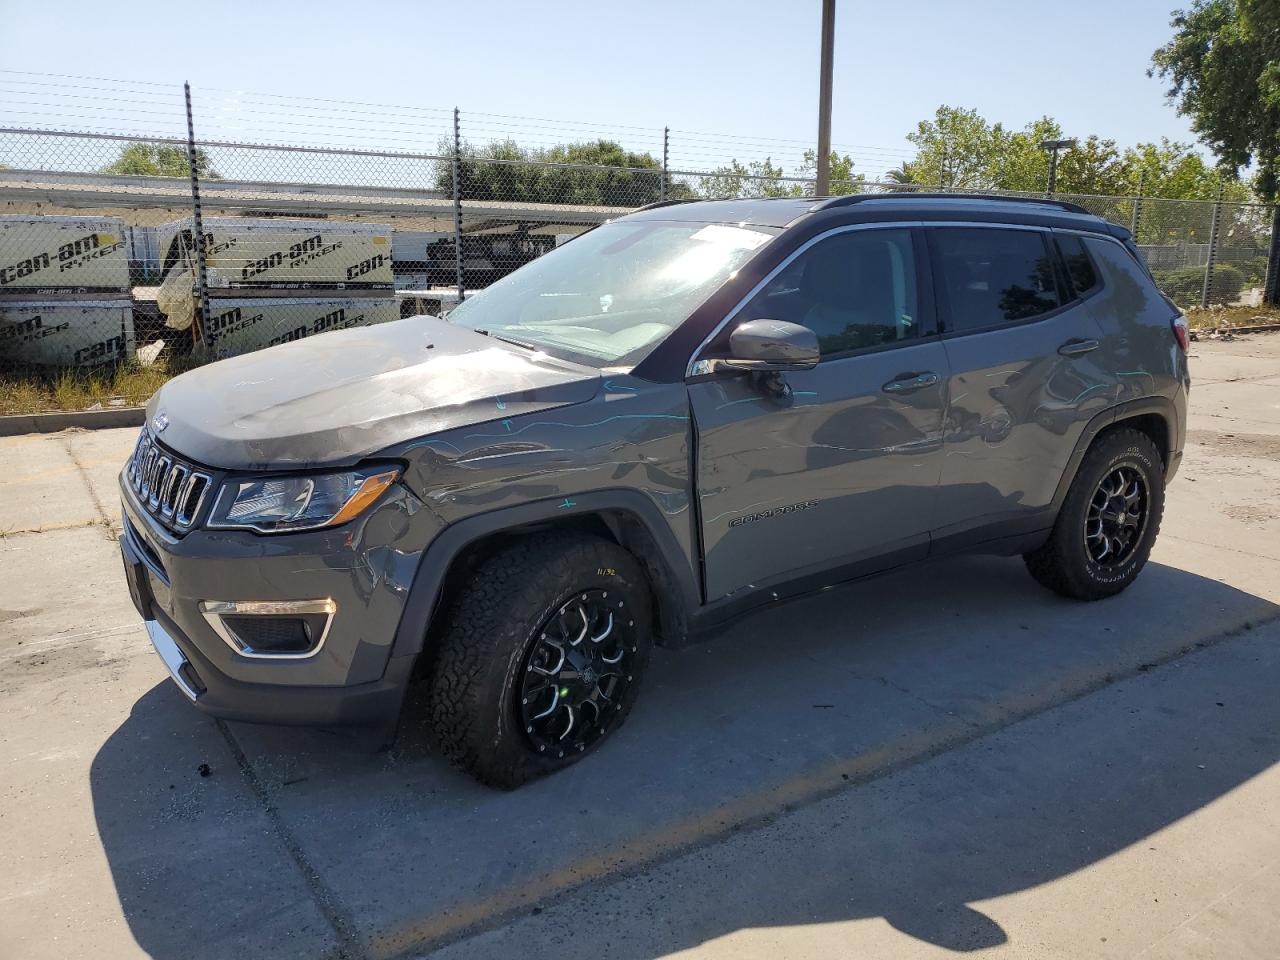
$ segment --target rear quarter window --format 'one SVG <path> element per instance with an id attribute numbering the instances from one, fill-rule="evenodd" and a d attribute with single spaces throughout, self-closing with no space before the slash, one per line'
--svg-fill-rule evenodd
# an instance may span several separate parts
<path id="1" fill-rule="evenodd" d="M 1137 323 L 1157 325 L 1164 333 L 1175 310 L 1160 292 L 1141 264 L 1121 244 L 1103 238 L 1085 237 L 1083 243 L 1106 288 L 1102 296 L 1090 302 L 1097 304 L 1096 312 L 1099 318 L 1109 325 L 1127 327 Z"/>

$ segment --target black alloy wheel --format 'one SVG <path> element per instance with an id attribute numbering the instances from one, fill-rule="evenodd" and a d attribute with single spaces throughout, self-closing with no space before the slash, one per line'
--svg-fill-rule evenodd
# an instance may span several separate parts
<path id="1" fill-rule="evenodd" d="M 526 662 L 517 708 L 531 748 L 560 758 L 574 751 L 583 751 L 608 733 L 618 718 L 625 693 L 633 678 L 630 661 L 637 648 L 633 635 L 635 623 L 621 595 L 600 588 L 578 593 L 541 625 Z"/>
<path id="2" fill-rule="evenodd" d="M 1091 561 L 1105 568 L 1113 568 L 1125 563 L 1141 541 L 1147 517 L 1149 498 L 1146 478 L 1140 470 L 1130 465 L 1121 465 L 1112 470 L 1100 481 L 1091 498 L 1086 516 L 1084 538 L 1086 550 Z"/>

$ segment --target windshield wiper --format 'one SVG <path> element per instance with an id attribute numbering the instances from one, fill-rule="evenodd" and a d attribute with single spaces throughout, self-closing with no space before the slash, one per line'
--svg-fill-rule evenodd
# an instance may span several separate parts
<path id="1" fill-rule="evenodd" d="M 540 348 L 529 343 L 493 333 L 487 329 L 473 328 L 474 332 L 514 345 L 518 346 L 533 352 L 538 352 Z"/>

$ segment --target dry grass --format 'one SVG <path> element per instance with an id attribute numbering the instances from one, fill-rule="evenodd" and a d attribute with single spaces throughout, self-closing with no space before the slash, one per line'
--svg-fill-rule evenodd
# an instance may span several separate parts
<path id="1" fill-rule="evenodd" d="M 1280 323 L 1280 309 L 1266 306 L 1249 307 L 1245 306 L 1214 306 L 1205 309 L 1191 308 L 1185 311 L 1187 318 L 1192 329 L 1198 331 L 1225 330 L 1256 325 Z"/>
<path id="2" fill-rule="evenodd" d="M 182 370 L 173 365 L 159 362 L 149 368 L 127 363 L 112 370 L 92 372 L 62 372 L 46 374 L 0 374 L 0 415 L 83 410 L 96 407 L 131 406 L 143 405 L 162 384 Z"/>

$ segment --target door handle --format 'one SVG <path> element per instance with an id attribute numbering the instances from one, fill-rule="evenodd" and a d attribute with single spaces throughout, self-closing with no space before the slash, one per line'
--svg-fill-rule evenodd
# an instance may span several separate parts
<path id="1" fill-rule="evenodd" d="M 926 372 L 915 375 L 908 375 L 888 382 L 881 387 L 883 392 L 894 394 L 901 394 L 913 392 L 936 384 L 939 379 L 938 374 L 931 372 Z"/>
<path id="2" fill-rule="evenodd" d="M 1061 345 L 1058 349 L 1058 353 L 1064 356 L 1075 356 L 1084 354 L 1093 351 L 1099 347 L 1099 341 L 1095 339 L 1072 339 Z"/>

